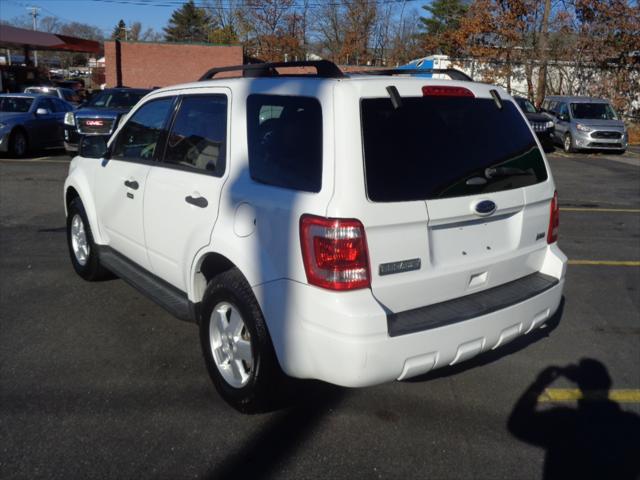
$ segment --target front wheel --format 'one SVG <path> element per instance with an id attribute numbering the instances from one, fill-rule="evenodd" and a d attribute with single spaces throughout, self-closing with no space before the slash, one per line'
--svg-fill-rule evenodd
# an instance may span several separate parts
<path id="1" fill-rule="evenodd" d="M 247 282 L 237 268 L 222 273 L 213 278 L 205 291 L 200 324 L 200 335 L 203 354 L 208 372 L 218 392 L 231 406 L 244 413 L 255 413 L 268 410 L 273 406 L 285 378 L 279 366 L 268 330 L 259 306 Z"/>
<path id="2" fill-rule="evenodd" d="M 572 134 L 567 133 L 564 137 L 563 145 L 565 153 L 571 153 L 575 152 L 575 149 L 573 145 L 573 141 L 571 135 Z"/>
<path id="3" fill-rule="evenodd" d="M 91 281 L 99 280 L 108 277 L 109 273 L 100 263 L 99 258 L 85 210 L 80 198 L 75 198 L 70 204 L 68 208 L 67 225 L 67 240 L 71 262 L 76 273 L 86 280 Z"/>

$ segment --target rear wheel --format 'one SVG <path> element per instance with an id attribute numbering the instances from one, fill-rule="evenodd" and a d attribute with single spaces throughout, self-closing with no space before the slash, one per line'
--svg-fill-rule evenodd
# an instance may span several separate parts
<path id="1" fill-rule="evenodd" d="M 245 413 L 254 413 L 268 410 L 273 406 L 285 378 L 279 366 L 267 328 L 259 306 L 247 282 L 236 268 L 213 277 L 207 288 L 204 296 L 200 328 L 200 335 L 203 354 L 208 372 L 219 394 L 231 405 L 238 410 Z"/>
<path id="2" fill-rule="evenodd" d="M 575 152 L 575 148 L 573 144 L 573 140 L 571 134 L 568 133 L 564 135 L 563 145 L 565 153 L 571 153 Z"/>
<path id="3" fill-rule="evenodd" d="M 23 130 L 18 128 L 12 132 L 10 137 L 9 144 L 9 150 L 12 156 L 17 158 L 21 158 L 25 156 L 27 152 L 28 148 L 28 140 L 26 134 Z"/>

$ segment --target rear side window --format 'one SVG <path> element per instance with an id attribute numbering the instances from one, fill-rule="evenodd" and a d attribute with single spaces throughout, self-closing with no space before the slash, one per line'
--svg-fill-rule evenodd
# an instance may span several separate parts
<path id="1" fill-rule="evenodd" d="M 481 99 L 465 97 L 413 97 L 402 99 L 402 106 L 394 110 L 390 98 L 366 99 L 361 100 L 361 112 L 367 193 L 370 200 L 380 202 L 423 200 L 469 195 L 506 190 L 535 184 L 548 179 L 543 159 L 533 136 L 514 103 L 503 100 L 503 108 L 499 109 L 492 99 Z"/>
<path id="2" fill-rule="evenodd" d="M 164 157 L 164 162 L 209 172 L 220 177 L 224 173 L 225 165 L 227 118 L 227 97 L 223 95 L 196 95 L 183 97 L 168 138 L 167 145 Z"/>
<path id="3" fill-rule="evenodd" d="M 308 97 L 292 96 L 256 95 L 248 96 L 247 105 L 247 121 L 250 176 L 258 182 L 289 189 L 312 192 L 319 192 L 321 188 L 322 166 L 322 120 L 321 105 L 317 99 Z"/>

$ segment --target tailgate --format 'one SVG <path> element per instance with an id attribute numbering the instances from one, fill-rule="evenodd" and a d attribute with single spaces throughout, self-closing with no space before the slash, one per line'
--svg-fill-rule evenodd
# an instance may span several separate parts
<path id="1" fill-rule="evenodd" d="M 546 255 L 546 237 L 553 186 L 543 156 L 525 119 L 512 101 L 505 95 L 500 105 L 489 94 L 486 86 L 469 85 L 466 89 L 471 95 L 447 95 L 446 87 L 434 97 L 402 95 L 402 106 L 395 109 L 385 91 L 378 98 L 362 98 L 360 109 L 362 128 L 366 191 L 369 202 L 362 220 L 366 230 L 372 274 L 372 293 L 391 312 L 400 312 L 465 296 L 504 284 L 539 271 Z"/>

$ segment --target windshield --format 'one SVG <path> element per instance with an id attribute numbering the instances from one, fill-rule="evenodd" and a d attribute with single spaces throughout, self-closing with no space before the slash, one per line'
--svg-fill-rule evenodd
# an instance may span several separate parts
<path id="1" fill-rule="evenodd" d="M 533 104 L 528 100 L 524 99 L 517 99 L 517 102 L 521 109 L 526 113 L 537 113 L 537 111 Z"/>
<path id="2" fill-rule="evenodd" d="M 573 118 L 578 119 L 589 119 L 612 120 L 617 120 L 618 118 L 614 110 L 609 104 L 603 103 L 571 103 L 571 109 Z"/>
<path id="3" fill-rule="evenodd" d="M 503 102 L 503 108 L 499 110 L 493 99 L 480 99 L 465 97 L 412 97 L 402 99 L 402 106 L 395 110 L 389 98 L 365 99 L 361 100 L 361 110 L 367 193 L 372 201 L 385 202 L 423 200 L 469 195 L 506 190 L 535 184 L 548 179 L 542 155 L 531 132 L 513 102 Z"/>
<path id="4" fill-rule="evenodd" d="M 122 91 L 114 92 L 106 91 L 98 94 L 87 104 L 92 107 L 105 108 L 124 108 L 129 109 L 135 105 L 147 92 L 138 92 Z"/>
<path id="5" fill-rule="evenodd" d="M 33 98 L 23 97 L 0 97 L 0 112 L 24 113 L 28 112 L 33 102 Z"/>
<path id="6" fill-rule="evenodd" d="M 50 88 L 38 87 L 30 87 L 25 89 L 25 93 L 33 93 L 52 96 L 57 96 L 57 94 L 56 90 L 48 89 Z"/>

